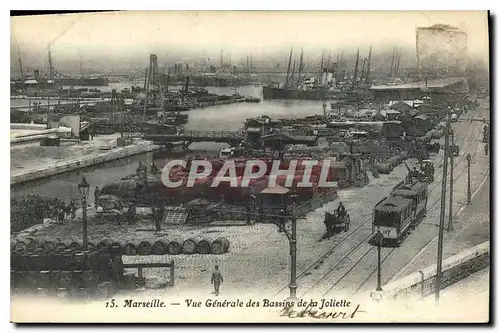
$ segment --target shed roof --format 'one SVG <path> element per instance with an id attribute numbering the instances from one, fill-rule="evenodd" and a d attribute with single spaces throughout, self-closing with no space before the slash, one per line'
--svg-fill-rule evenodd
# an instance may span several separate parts
<path id="1" fill-rule="evenodd" d="M 265 188 L 265 189 L 261 191 L 261 194 L 279 194 L 284 195 L 288 193 L 289 193 L 290 190 L 280 185 L 276 185 L 274 186 Z"/>

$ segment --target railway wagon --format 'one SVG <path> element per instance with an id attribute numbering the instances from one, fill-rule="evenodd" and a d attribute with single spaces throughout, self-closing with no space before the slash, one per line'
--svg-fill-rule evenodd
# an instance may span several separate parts
<path id="1" fill-rule="evenodd" d="M 417 181 L 409 183 L 402 180 L 393 190 L 390 195 L 377 203 L 374 208 L 372 229 L 373 233 L 380 231 L 384 237 L 383 245 L 392 245 L 399 246 L 407 236 L 410 230 L 415 228 L 418 225 L 425 215 L 427 207 L 427 191 L 428 183 Z"/>

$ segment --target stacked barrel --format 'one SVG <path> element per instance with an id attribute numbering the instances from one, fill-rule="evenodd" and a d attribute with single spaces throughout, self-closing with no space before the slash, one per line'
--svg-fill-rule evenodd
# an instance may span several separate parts
<path id="1" fill-rule="evenodd" d="M 394 169 L 394 168 L 402 163 L 404 159 L 404 152 L 399 154 L 391 157 L 387 159 L 382 163 L 376 163 L 373 165 L 377 172 L 381 174 L 390 174 Z"/>
<path id="2" fill-rule="evenodd" d="M 187 254 L 211 254 L 220 255 L 228 252 L 230 244 L 229 240 L 223 237 L 212 240 L 200 237 L 196 238 L 182 239 L 157 239 L 153 237 L 146 239 L 133 239 L 116 241 L 111 239 L 104 239 L 98 242 L 88 242 L 88 250 L 94 250 L 109 249 L 113 254 L 130 256 L 141 255 L 164 255 L 168 254 L 172 255 Z M 70 239 L 64 241 L 47 239 L 18 239 L 11 241 L 11 250 L 17 253 L 33 253 L 37 251 L 44 253 L 61 253 L 69 250 L 75 252 L 82 251 L 83 245 L 80 240 Z"/>
<path id="3" fill-rule="evenodd" d="M 31 295 L 69 297 L 81 299 L 98 297 L 108 298 L 114 294 L 121 278 L 120 271 L 116 269 L 117 265 L 112 264 L 121 262 L 121 258 L 113 254 L 106 248 L 95 248 L 91 250 L 85 251 L 68 248 L 64 249 L 55 247 L 49 250 L 38 248 L 23 249 L 14 247 L 11 251 L 11 288 L 14 294 L 18 294 L 22 292 L 27 292 Z"/>

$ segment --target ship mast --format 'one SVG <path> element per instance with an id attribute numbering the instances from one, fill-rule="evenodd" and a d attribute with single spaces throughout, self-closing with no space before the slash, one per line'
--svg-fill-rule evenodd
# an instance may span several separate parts
<path id="1" fill-rule="evenodd" d="M 298 76 L 297 83 L 300 84 L 302 71 L 303 69 L 303 48 L 301 48 L 301 51 L 299 63 Z"/>
<path id="2" fill-rule="evenodd" d="M 320 66 L 320 71 L 319 73 L 320 79 L 324 70 L 324 49 L 322 49 L 321 61 Z"/>
<path id="3" fill-rule="evenodd" d="M 356 85 L 357 81 L 358 70 L 359 60 L 359 49 L 358 47 L 357 53 L 355 65 L 354 74 L 352 85 L 353 89 Z"/>
<path id="4" fill-rule="evenodd" d="M 365 67 L 367 59 L 368 58 L 363 58 L 363 63 L 361 72 L 360 77 L 360 81 L 358 81 L 362 84 L 363 83 L 363 79 L 365 71 Z"/>
<path id="5" fill-rule="evenodd" d="M 390 77 L 392 77 L 395 75 L 393 74 L 394 68 L 394 63 L 396 50 L 395 49 L 395 45 L 393 48 L 392 58 L 391 65 L 390 73 Z"/>
<path id="6" fill-rule="evenodd" d="M 288 87 L 289 82 L 289 78 L 291 62 L 292 58 L 293 48 L 291 48 L 289 58 L 287 70 L 287 74 L 286 78 L 285 87 Z"/>
<path id="7" fill-rule="evenodd" d="M 21 55 L 19 45 L 18 48 L 18 58 L 21 75 L 21 78 L 24 83 L 24 74 L 22 64 Z"/>
<path id="8" fill-rule="evenodd" d="M 367 63 L 367 67 L 366 71 L 365 80 L 366 83 L 369 83 L 370 68 L 371 64 L 372 47 L 373 46 L 370 46 L 368 59 Z"/>
<path id="9" fill-rule="evenodd" d="M 399 69 L 401 56 L 401 52 L 399 50 L 397 54 L 395 69 L 394 72 L 394 76 L 399 76 Z"/>

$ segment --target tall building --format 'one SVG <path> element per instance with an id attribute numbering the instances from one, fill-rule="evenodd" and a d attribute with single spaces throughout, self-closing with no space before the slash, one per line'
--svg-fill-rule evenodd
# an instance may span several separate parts
<path id="1" fill-rule="evenodd" d="M 416 41 L 417 61 L 419 72 L 423 75 L 439 76 L 443 75 L 448 76 L 460 76 L 464 75 L 468 63 L 467 52 L 467 34 L 458 28 L 447 25 L 437 24 L 430 27 L 418 27 L 416 33 Z"/>

